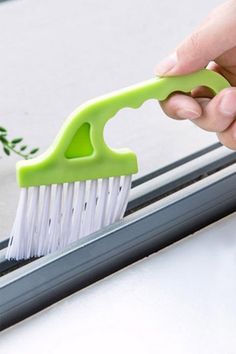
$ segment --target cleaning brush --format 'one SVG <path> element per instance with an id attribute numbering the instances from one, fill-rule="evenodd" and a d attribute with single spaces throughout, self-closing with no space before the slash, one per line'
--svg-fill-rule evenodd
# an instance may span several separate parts
<path id="1" fill-rule="evenodd" d="M 15 219 L 10 236 L 6 259 L 24 259 L 45 255 L 58 250 L 62 250 L 69 244 L 106 226 L 122 218 L 126 209 L 133 174 L 137 173 L 138 169 L 136 156 L 132 151 L 125 149 L 112 149 L 106 145 L 103 136 L 104 125 L 111 118 L 121 109 L 127 107 L 137 108 L 150 99 L 164 100 L 173 92 L 178 91 L 189 92 L 194 88 L 200 86 L 207 86 L 217 93 L 224 88 L 229 86 L 228 82 L 218 74 L 205 69 L 188 75 L 175 77 L 155 78 L 115 92 L 90 101 L 82 105 L 68 117 L 51 147 L 42 155 L 30 160 L 21 161 L 17 163 L 17 179 L 20 190 L 20 197 Z"/>

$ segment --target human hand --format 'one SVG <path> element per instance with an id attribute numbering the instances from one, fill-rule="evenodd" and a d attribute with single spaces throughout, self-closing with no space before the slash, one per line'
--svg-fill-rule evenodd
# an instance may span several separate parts
<path id="1" fill-rule="evenodd" d="M 161 62 L 156 68 L 156 74 L 159 76 L 169 76 L 187 74 L 206 67 L 211 70 L 221 73 L 230 83 L 233 87 L 222 90 L 219 94 L 212 98 L 210 91 L 203 87 L 194 89 L 189 95 L 178 93 L 174 93 L 165 100 L 160 103 L 162 108 L 167 115 L 175 119 L 190 119 L 198 126 L 207 131 L 216 132 L 221 143 L 230 148 L 236 150 L 236 86 L 236 55 L 236 0 L 230 0 L 213 10 L 201 26 L 197 29 L 186 39 L 178 46 L 175 52 Z"/>

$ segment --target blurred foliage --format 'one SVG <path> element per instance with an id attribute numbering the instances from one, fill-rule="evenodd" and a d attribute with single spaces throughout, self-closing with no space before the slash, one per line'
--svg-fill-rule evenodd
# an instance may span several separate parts
<path id="1" fill-rule="evenodd" d="M 23 142 L 23 138 L 21 137 L 17 137 L 10 140 L 8 136 L 8 132 L 6 128 L 0 126 L 0 142 L 2 145 L 3 152 L 8 156 L 12 154 L 13 153 L 18 155 L 25 159 L 29 159 L 33 157 L 33 155 L 37 153 L 39 149 L 40 148 L 30 148 Z"/>

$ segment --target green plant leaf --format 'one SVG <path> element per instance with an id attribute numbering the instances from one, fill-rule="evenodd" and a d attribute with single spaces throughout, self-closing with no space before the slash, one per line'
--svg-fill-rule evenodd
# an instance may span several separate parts
<path id="1" fill-rule="evenodd" d="M 16 138 L 11 141 L 12 144 L 16 144 L 20 143 L 23 139 L 24 138 Z"/>
<path id="2" fill-rule="evenodd" d="M 3 149 L 5 153 L 5 154 L 9 156 L 10 154 L 10 150 L 4 146 Z"/>
<path id="3" fill-rule="evenodd" d="M 35 148 L 31 150 L 29 154 L 31 154 L 31 155 L 36 153 L 37 151 L 38 153 L 39 148 Z"/>
<path id="4" fill-rule="evenodd" d="M 30 152 L 25 151 L 25 150 L 30 148 L 26 145 L 24 145 L 24 143 L 17 147 L 17 144 L 21 143 L 24 139 L 22 137 L 18 137 L 11 140 L 8 139 L 8 133 L 6 128 L 0 126 L 0 146 L 2 143 L 2 147 L 5 154 L 9 156 L 12 153 L 19 155 L 20 157 L 25 159 L 32 158 L 34 154 L 38 152 L 40 148 L 34 148 L 29 151 Z"/>
<path id="5" fill-rule="evenodd" d="M 4 137 L 6 136 L 0 136 L 1 143 L 2 142 L 6 144 L 8 143 L 8 140 Z"/>
<path id="6" fill-rule="evenodd" d="M 24 145 L 20 147 L 20 151 L 24 151 L 27 147 L 27 145 Z"/>

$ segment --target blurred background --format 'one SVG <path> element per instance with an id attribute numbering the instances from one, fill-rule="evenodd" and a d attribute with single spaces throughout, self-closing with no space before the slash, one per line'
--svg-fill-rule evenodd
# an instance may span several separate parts
<path id="1" fill-rule="evenodd" d="M 92 0 L 11 0 L 0 2 L 0 125 L 8 129 L 10 138 L 23 137 L 25 142 L 33 147 L 39 147 L 41 153 L 50 145 L 66 117 L 79 105 L 89 99 L 139 82 L 153 77 L 155 65 L 165 56 L 171 52 L 175 46 L 199 24 L 209 11 L 222 1 L 210 0 L 205 2 L 184 0 L 180 1 L 168 0 L 164 1 L 148 0 L 102 0 L 98 1 Z M 138 110 L 124 109 L 106 125 L 105 136 L 108 144 L 113 147 L 128 147 L 135 151 L 139 160 L 139 176 L 143 175 L 213 143 L 217 141 L 215 134 L 202 131 L 187 121 L 177 122 L 166 117 L 161 111 L 157 102 L 149 101 Z M 15 156 L 6 157 L 0 148 L 0 239 L 6 238 L 13 222 L 18 199 L 18 189 L 15 178 L 15 162 L 20 158 Z"/>

